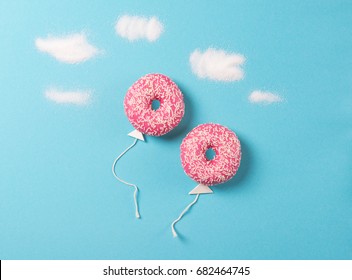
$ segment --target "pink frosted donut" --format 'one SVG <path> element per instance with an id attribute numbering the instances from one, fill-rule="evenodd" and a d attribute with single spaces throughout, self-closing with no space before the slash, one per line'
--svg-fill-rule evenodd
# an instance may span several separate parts
<path id="1" fill-rule="evenodd" d="M 183 140 L 181 146 L 181 160 L 185 173 L 194 180 L 205 185 L 210 186 L 226 182 L 234 176 L 239 168 L 241 157 L 241 147 L 240 142 L 235 133 L 223 126 L 218 124 L 203 124 L 196 127 L 191 131 L 187 135 Z M 215 157 L 211 160 L 207 160 L 206 153 L 207 149 L 213 149 L 215 153 Z"/>
<path id="2" fill-rule="evenodd" d="M 125 112 L 133 127 L 142 133 L 154 136 L 160 136 L 169 132 L 179 124 L 185 112 L 185 107 L 182 93 L 176 84 L 167 76 L 160 74 L 149 74 L 137 80 L 128 90 L 124 100 L 124 106 Z M 160 103 L 159 109 L 154 110 L 152 108 L 152 102 L 157 99 Z"/>

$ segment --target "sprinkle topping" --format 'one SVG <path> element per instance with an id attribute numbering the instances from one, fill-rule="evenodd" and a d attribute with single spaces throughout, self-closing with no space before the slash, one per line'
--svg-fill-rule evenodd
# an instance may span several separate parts
<path id="1" fill-rule="evenodd" d="M 184 115 L 185 107 L 182 93 L 175 83 L 171 79 L 164 75 L 160 74 L 148 74 L 135 82 L 128 90 L 124 100 L 124 107 L 126 115 L 133 126 L 142 133 L 154 136 L 160 136 L 166 134 L 178 125 Z M 159 108 L 155 110 L 152 109 L 152 104 L 153 100 L 158 100 L 160 103 Z"/>
<path id="2" fill-rule="evenodd" d="M 231 179 L 236 173 L 239 167 L 241 158 L 241 147 L 240 142 L 235 133 L 229 129 L 219 124 L 203 124 L 194 128 L 184 139 L 181 145 L 181 160 L 185 173 L 194 180 L 205 185 L 210 186 L 217 184 L 223 183 Z M 206 157 L 206 152 L 209 148 L 213 149 L 215 153 L 215 157 L 209 161 Z"/>

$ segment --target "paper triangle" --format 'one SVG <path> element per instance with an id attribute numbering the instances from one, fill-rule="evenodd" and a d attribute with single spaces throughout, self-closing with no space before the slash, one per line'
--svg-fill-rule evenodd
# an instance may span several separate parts
<path id="1" fill-rule="evenodd" d="M 191 194 L 202 194 L 213 193 L 213 191 L 209 188 L 211 187 L 201 184 L 197 185 L 191 192 L 188 193 Z"/>
<path id="2" fill-rule="evenodd" d="M 135 130 L 131 132 L 127 135 L 130 136 L 139 140 L 144 141 L 145 141 L 144 138 L 143 134 L 137 130 Z"/>

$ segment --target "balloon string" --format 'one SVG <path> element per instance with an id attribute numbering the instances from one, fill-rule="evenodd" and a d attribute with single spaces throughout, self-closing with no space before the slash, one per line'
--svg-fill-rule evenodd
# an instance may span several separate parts
<path id="1" fill-rule="evenodd" d="M 196 203 L 198 199 L 200 194 L 197 194 L 196 197 L 193 202 L 192 202 L 184 209 L 180 215 L 171 225 L 172 232 L 174 237 L 177 237 L 178 236 L 176 231 L 175 228 L 175 224 L 179 221 L 180 221 L 184 214 Z"/>
<path id="2" fill-rule="evenodd" d="M 115 178 L 121 182 L 122 183 L 134 188 L 135 189 L 134 194 L 134 200 L 136 215 L 137 218 L 141 218 L 140 217 L 138 206 L 137 195 L 138 191 L 138 187 L 134 184 L 127 182 L 117 176 L 115 172 L 115 169 L 117 161 L 134 146 L 135 146 L 138 140 L 137 137 L 132 144 L 117 157 L 113 163 L 112 168 L 112 172 Z"/>

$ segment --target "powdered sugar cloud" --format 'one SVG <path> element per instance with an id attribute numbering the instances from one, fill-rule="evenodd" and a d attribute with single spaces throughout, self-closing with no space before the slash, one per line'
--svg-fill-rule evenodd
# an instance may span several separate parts
<path id="1" fill-rule="evenodd" d="M 157 17 L 151 17 L 151 18 L 136 16 L 125 15 L 120 17 L 116 23 L 115 28 L 116 33 L 120 36 L 129 40 L 130 41 L 134 41 L 142 39 L 147 39 L 150 43 L 156 41 L 160 36 L 164 29 L 163 24 L 159 21 Z"/>
<path id="2" fill-rule="evenodd" d="M 283 98 L 276 94 L 269 92 L 265 91 L 255 90 L 250 94 L 248 98 L 251 103 L 258 103 L 269 104 L 283 101 Z"/>
<path id="3" fill-rule="evenodd" d="M 50 88 L 45 91 L 45 96 L 47 99 L 59 104 L 70 104 L 82 106 L 88 105 L 91 101 L 91 97 L 92 97 L 91 91 L 65 91 L 54 88 Z"/>
<path id="4" fill-rule="evenodd" d="M 229 53 L 222 50 L 210 48 L 203 52 L 198 49 L 192 52 L 189 59 L 193 73 L 197 75 L 200 78 L 204 79 L 206 78 L 212 80 L 219 81 L 223 81 L 227 82 L 236 81 L 243 79 L 244 75 L 243 69 L 241 67 L 245 61 L 245 57 L 243 55 L 235 53 Z"/>
<path id="5" fill-rule="evenodd" d="M 64 36 L 55 37 L 50 35 L 45 38 L 38 38 L 35 40 L 35 44 L 38 50 L 47 53 L 51 55 L 58 60 L 62 62 L 71 64 L 83 62 L 93 57 L 99 53 L 99 50 L 88 42 L 86 35 L 82 32 L 83 33 L 77 33 Z"/>

